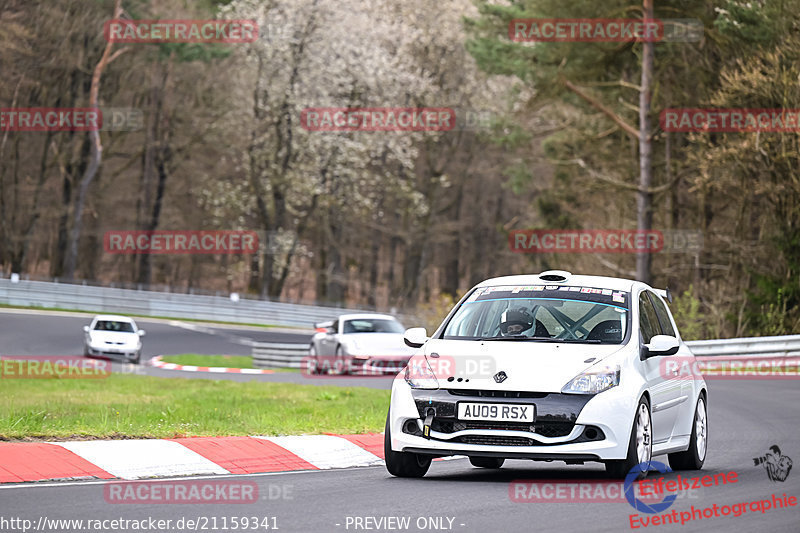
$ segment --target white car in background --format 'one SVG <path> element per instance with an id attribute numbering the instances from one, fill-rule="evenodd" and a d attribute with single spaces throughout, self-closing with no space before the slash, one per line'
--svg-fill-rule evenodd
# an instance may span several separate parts
<path id="1" fill-rule="evenodd" d="M 394 382 L 385 431 L 385 456 L 388 472 L 399 477 L 423 477 L 435 457 L 466 455 L 475 467 L 500 468 L 506 458 L 582 464 L 586 461 L 602 461 L 611 477 L 645 476 L 653 456 L 667 454 L 673 470 L 701 469 L 707 453 L 707 387 L 701 375 L 680 376 L 681 368 L 693 367 L 694 357 L 680 337 L 674 320 L 662 297 L 670 298 L 668 292 L 655 290 L 642 282 L 606 277 L 572 275 L 562 271 L 551 271 L 536 275 L 511 276 L 485 280 L 467 293 L 429 338 L 423 328 L 409 329 L 404 336 L 408 345 L 421 348 Z"/>
<path id="2" fill-rule="evenodd" d="M 404 341 L 404 326 L 391 315 L 363 313 L 361 314 L 345 314 L 331 321 L 314 324 L 317 331 L 312 338 L 309 347 L 309 368 L 319 373 L 347 374 L 352 373 L 395 373 L 404 367 L 415 350 L 407 346 Z"/>
<path id="3" fill-rule="evenodd" d="M 99 315 L 94 317 L 90 325 L 84 327 L 84 356 L 106 357 L 118 359 L 133 363 L 140 363 L 142 346 L 141 337 L 145 335 L 145 331 L 138 329 L 133 319 L 124 316 L 112 315 Z"/>

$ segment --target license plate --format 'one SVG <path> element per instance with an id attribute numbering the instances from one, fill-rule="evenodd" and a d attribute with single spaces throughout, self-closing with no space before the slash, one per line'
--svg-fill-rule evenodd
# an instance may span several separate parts
<path id="1" fill-rule="evenodd" d="M 534 422 L 534 405 L 500 404 L 472 403 L 465 403 L 463 402 L 458 404 L 458 418 L 462 420 L 490 420 L 510 422 Z"/>

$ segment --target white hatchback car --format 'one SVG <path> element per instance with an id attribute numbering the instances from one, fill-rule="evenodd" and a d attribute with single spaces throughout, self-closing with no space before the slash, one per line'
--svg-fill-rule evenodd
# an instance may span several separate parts
<path id="1" fill-rule="evenodd" d="M 140 363 L 142 346 L 141 337 L 145 335 L 144 330 L 138 329 L 133 319 L 124 316 L 110 315 L 99 315 L 94 318 L 89 326 L 84 326 L 84 355 L 117 358 L 133 363 Z"/>
<path id="2" fill-rule="evenodd" d="M 388 472 L 399 477 L 422 477 L 435 457 L 465 455 L 477 467 L 500 468 L 505 459 L 559 460 L 573 465 L 595 460 L 604 463 L 610 476 L 620 478 L 635 470 L 639 478 L 645 476 L 653 456 L 667 454 L 672 469 L 700 469 L 705 461 L 707 442 L 707 387 L 700 374 L 682 375 L 677 370 L 693 363 L 693 356 L 680 337 L 673 318 L 663 299 L 669 292 L 658 291 L 641 282 L 604 277 L 574 275 L 558 270 L 535 275 L 509 276 L 483 281 L 467 293 L 430 338 L 422 327 L 406 330 L 405 343 L 420 348 L 394 382 L 385 432 L 385 456 Z"/>

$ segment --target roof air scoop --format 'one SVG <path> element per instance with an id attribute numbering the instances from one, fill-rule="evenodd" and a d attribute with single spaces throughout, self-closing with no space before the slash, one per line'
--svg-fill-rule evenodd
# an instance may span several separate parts
<path id="1" fill-rule="evenodd" d="M 550 271 L 542 272 L 538 277 L 542 280 L 548 282 L 565 282 L 572 275 L 570 272 L 557 270 L 552 270 Z"/>

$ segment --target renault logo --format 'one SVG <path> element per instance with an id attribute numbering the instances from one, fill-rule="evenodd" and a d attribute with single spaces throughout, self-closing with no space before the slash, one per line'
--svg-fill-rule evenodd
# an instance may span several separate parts
<path id="1" fill-rule="evenodd" d="M 507 374 L 503 371 L 501 371 L 496 374 L 493 377 L 496 383 L 501 383 L 507 379 Z"/>

